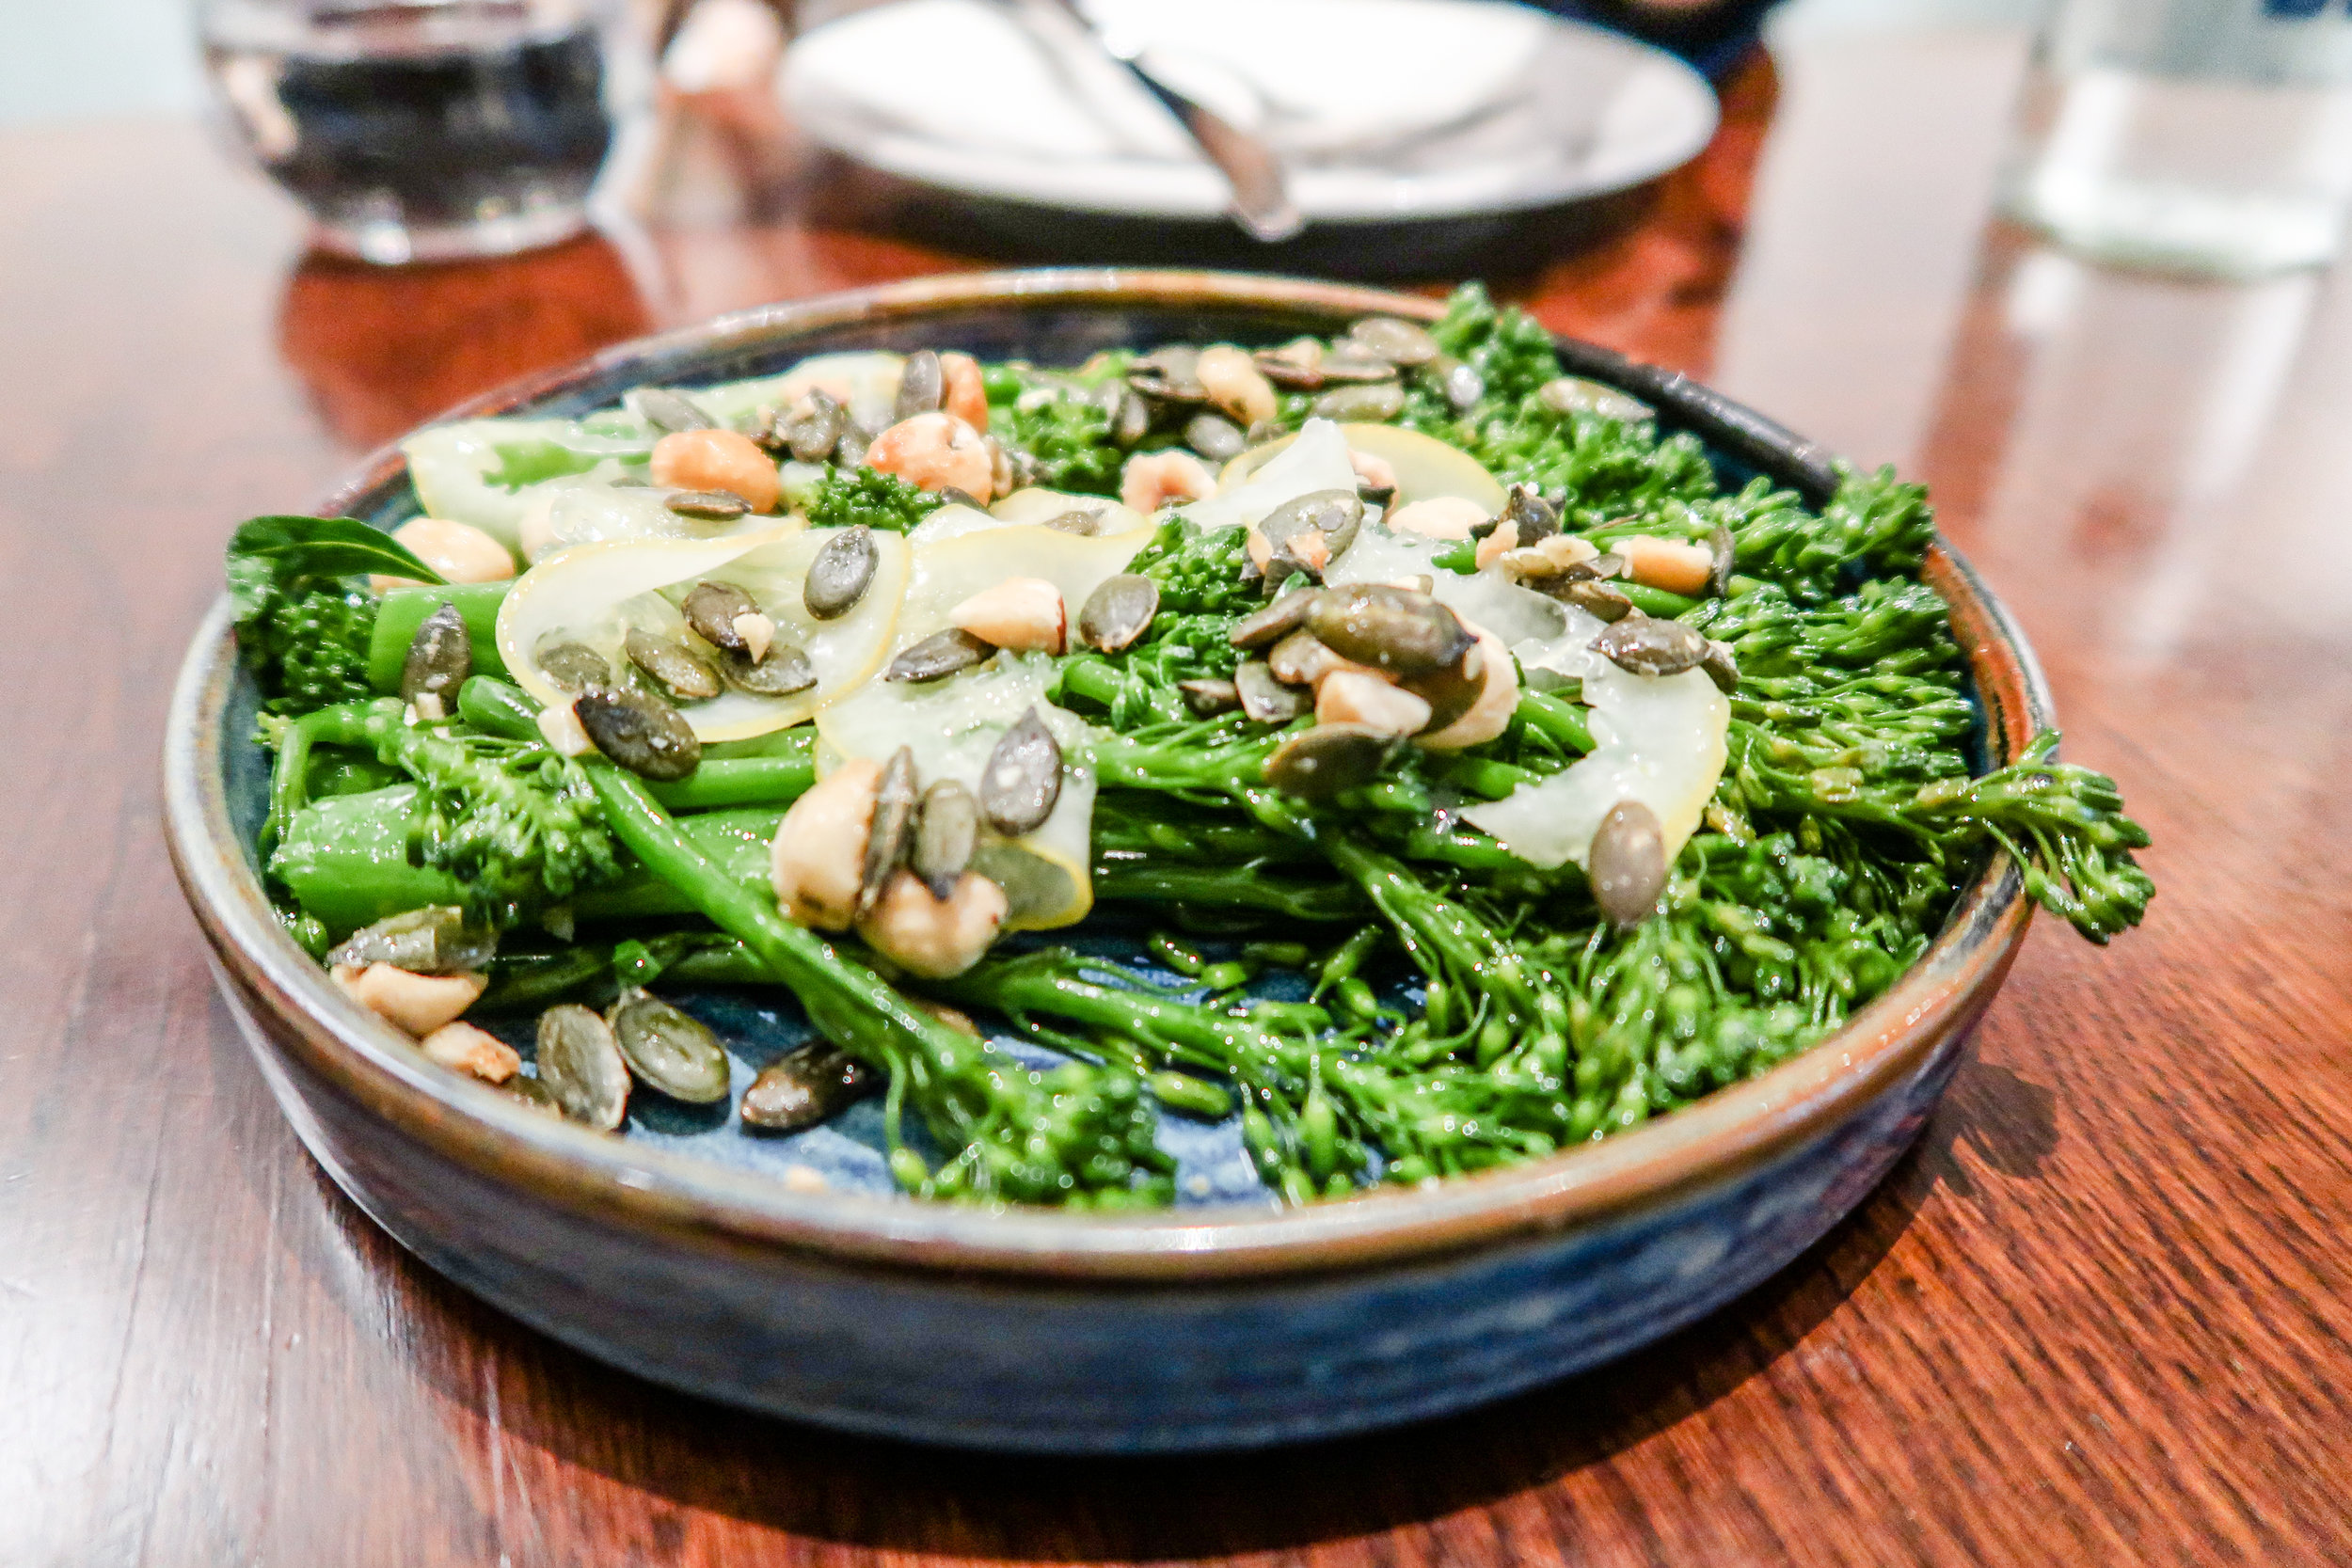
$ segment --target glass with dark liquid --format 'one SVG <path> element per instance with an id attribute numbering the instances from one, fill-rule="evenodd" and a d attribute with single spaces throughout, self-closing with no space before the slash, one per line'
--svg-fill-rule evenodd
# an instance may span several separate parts
<path id="1" fill-rule="evenodd" d="M 640 88 L 646 70 L 634 54 L 624 0 L 205 0 L 201 30 L 214 87 L 239 137 L 265 171 L 308 209 L 324 248 L 386 264 L 510 253 L 564 240 L 587 226 L 589 193 L 613 142 L 616 117 Z"/>

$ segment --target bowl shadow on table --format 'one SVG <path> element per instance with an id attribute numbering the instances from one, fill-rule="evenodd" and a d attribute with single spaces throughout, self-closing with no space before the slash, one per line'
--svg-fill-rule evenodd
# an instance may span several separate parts
<path id="1" fill-rule="evenodd" d="M 298 1149 L 329 1223 L 370 1265 L 373 1286 L 414 1318 L 405 1359 L 442 1402 L 548 1455 L 552 1483 L 583 1469 L 691 1513 L 722 1515 L 760 1530 L 876 1548 L 1041 1560 L 1142 1560 L 1291 1548 L 1421 1524 L 1499 1501 L 1610 1461 L 1769 1372 L 1870 1276 L 1939 1186 L 1979 1208 L 1989 1199 L 1969 1170 L 2031 1180 L 2056 1142 L 2051 1091 L 1974 1059 L 1973 1047 L 1922 1135 L 1878 1191 L 1789 1268 L 1724 1310 L 1618 1363 L 1464 1415 L 1334 1442 L 1193 1458 L 1052 1460 L 931 1449 L 828 1432 L 716 1405 L 603 1366 L 507 1318 L 426 1269 L 377 1230 Z M 215 1069 L 224 1091 L 261 1092 L 234 1032 L 217 1029 Z M 341 1304 L 358 1325 L 381 1315 L 381 1296 Z"/>
<path id="2" fill-rule="evenodd" d="M 1232 268 L 1263 273 L 1396 282 L 1447 280 L 1474 275 L 1493 279 L 1528 275 L 1571 255 L 1594 248 L 1638 224 L 1657 204 L 1660 182 L 1602 197 L 1526 211 L 1406 221 L 1311 225 L 1295 239 L 1270 245 L 1251 240 L 1231 222 L 1143 218 L 1074 211 L 947 191 L 868 170 L 844 172 L 819 208 L 819 221 L 887 230 L 896 237 L 965 255 L 1021 264 L 1069 262 Z"/>

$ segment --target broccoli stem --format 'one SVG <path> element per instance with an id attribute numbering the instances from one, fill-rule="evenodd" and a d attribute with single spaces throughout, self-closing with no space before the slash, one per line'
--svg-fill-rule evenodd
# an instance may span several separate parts
<path id="1" fill-rule="evenodd" d="M 958 1151 L 935 1172 L 901 1141 L 894 1117 L 889 1129 L 892 1170 L 901 1184 L 930 1196 L 964 1196 L 986 1201 L 1165 1201 L 1168 1161 L 1152 1144 L 1153 1117 L 1138 1081 L 1119 1069 L 1064 1069 L 1038 1075 L 923 1012 L 872 970 L 845 958 L 829 942 L 782 917 L 771 897 L 734 878 L 675 823 L 641 780 L 600 759 L 588 765 L 587 776 L 615 836 L 648 870 L 683 893 L 706 917 L 744 943 L 771 975 L 795 992 L 816 1028 L 843 1050 L 891 1074 L 893 1103 L 912 1103 L 940 1144 Z"/>

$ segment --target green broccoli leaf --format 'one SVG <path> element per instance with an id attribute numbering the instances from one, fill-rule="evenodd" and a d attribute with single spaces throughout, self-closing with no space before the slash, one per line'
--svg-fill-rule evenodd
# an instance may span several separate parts
<path id="1" fill-rule="evenodd" d="M 441 576 L 387 533 L 358 519 L 273 515 L 250 519 L 235 531 L 227 552 L 227 573 L 241 653 L 261 685 L 272 713 L 301 713 L 332 703 L 371 696 L 367 667 L 377 601 L 357 578 L 374 572 L 440 585 Z"/>

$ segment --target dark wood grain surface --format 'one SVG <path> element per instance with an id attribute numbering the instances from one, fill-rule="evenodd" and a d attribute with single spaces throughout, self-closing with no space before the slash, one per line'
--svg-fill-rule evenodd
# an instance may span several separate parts
<path id="1" fill-rule="evenodd" d="M 504 376 L 730 306 L 966 263 L 887 236 L 897 196 L 775 144 L 745 156 L 736 207 L 678 177 L 647 232 L 497 265 L 387 276 L 302 258 L 291 214 L 186 124 L 121 122 L 0 135 L 0 1564 L 884 1564 L 1237 1559 L 1264 1564 L 2313 1563 L 2352 1560 L 2352 301 L 2340 276 L 2207 288 L 2093 272 L 1986 225 L 1986 196 L 2019 41 L 2003 34 L 1820 41 L 1742 79 L 1719 145 L 1611 244 L 1504 283 L 1551 323 L 1705 374 L 1832 446 L 1930 480 L 1948 531 L 2021 615 L 2050 670 L 2073 756 L 2112 770 L 2155 837 L 2153 919 L 2104 953 L 2042 922 L 1917 1150 L 1850 1223 L 1754 1296 L 1622 1366 L 1445 1423 L 1328 1448 L 1196 1463 L 1048 1463 L 937 1454 L 755 1420 L 636 1384 L 516 1327 L 412 1264 L 335 1193 L 282 1124 L 220 1004 L 159 845 L 155 759 L 167 684 L 237 518 L 306 501 L 360 449 Z"/>

